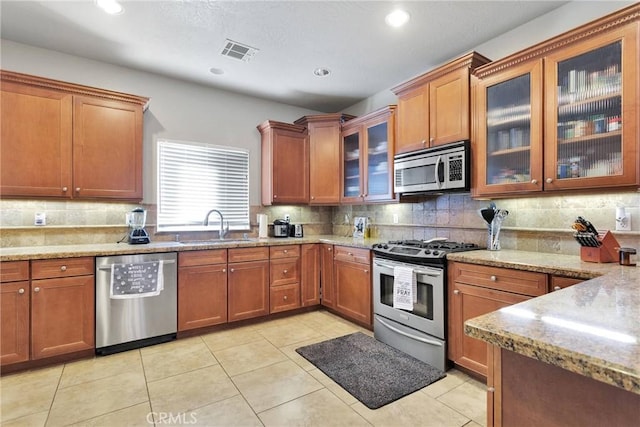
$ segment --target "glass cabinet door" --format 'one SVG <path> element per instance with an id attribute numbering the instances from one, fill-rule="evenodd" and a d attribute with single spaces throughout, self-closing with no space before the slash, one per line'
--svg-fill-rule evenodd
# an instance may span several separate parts
<path id="1" fill-rule="evenodd" d="M 360 135 L 357 128 L 351 133 L 343 135 L 342 143 L 343 143 L 342 151 L 343 155 L 343 190 L 342 199 L 359 199 L 362 197 L 361 184 L 362 171 L 361 170 Z"/>
<path id="2" fill-rule="evenodd" d="M 632 184 L 636 181 L 637 145 L 637 104 L 636 83 L 638 68 L 637 51 L 634 47 L 635 32 L 629 40 L 624 40 L 624 32 L 616 32 L 596 39 L 581 49 L 566 50 L 550 56 L 546 66 L 547 128 L 545 142 L 548 146 L 545 156 L 545 190 Z"/>
<path id="3" fill-rule="evenodd" d="M 542 107 L 541 99 L 542 95 L 541 78 L 542 67 L 540 61 L 535 61 L 486 78 L 479 83 L 478 100 L 479 121 L 478 144 L 478 158 L 476 174 L 477 194 L 492 194 L 516 191 L 542 191 L 541 179 L 542 175 L 541 123 Z"/>
<path id="4" fill-rule="evenodd" d="M 367 175 L 365 195 L 365 199 L 372 199 L 381 198 L 388 199 L 391 188 L 390 169 L 392 164 L 389 160 L 388 126 L 387 121 L 371 126 L 366 129 L 367 135 Z"/>

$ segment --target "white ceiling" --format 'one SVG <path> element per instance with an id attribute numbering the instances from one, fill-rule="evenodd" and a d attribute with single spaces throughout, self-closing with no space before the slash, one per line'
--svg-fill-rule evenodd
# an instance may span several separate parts
<path id="1" fill-rule="evenodd" d="M 164 1 L 121 1 L 125 9 L 124 14 L 109 16 L 97 8 L 94 1 L 2 1 L 0 3 L 1 37 L 8 40 L 195 82 L 319 111 L 336 112 L 374 94 L 393 86 L 471 50 L 480 44 L 567 3 L 563 1 L 203 1 L 184 0 Z M 245 62 L 221 56 L 226 38 L 260 49 L 250 62 Z M 409 24 L 400 29 L 389 28 L 384 21 L 385 15 L 398 5 L 411 14 Z M 313 69 L 327 66 L 333 73 L 323 78 L 313 76 Z M 224 70 L 224 74 L 216 76 L 209 72 L 212 67 Z"/>

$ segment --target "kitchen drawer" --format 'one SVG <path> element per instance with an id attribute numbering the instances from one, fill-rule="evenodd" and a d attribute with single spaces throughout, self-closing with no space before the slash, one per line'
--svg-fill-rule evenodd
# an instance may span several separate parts
<path id="1" fill-rule="evenodd" d="M 94 275 L 94 257 L 81 257 L 79 258 L 53 259 L 49 260 L 35 260 L 31 262 L 32 274 L 32 279 L 39 279 L 88 275 Z"/>
<path id="2" fill-rule="evenodd" d="M 9 282 L 29 280 L 29 261 L 10 261 L 0 263 L 0 282 Z"/>
<path id="3" fill-rule="evenodd" d="M 270 246 L 270 258 L 273 259 L 283 258 L 296 257 L 300 256 L 300 245 L 286 245 L 282 246 Z"/>
<path id="4" fill-rule="evenodd" d="M 189 251 L 179 253 L 178 256 L 179 267 L 185 267 L 201 265 L 205 265 L 222 264 L 227 263 L 227 249 L 215 249 L 213 250 Z"/>
<path id="5" fill-rule="evenodd" d="M 261 260 L 269 260 L 269 247 L 250 247 L 248 248 L 238 248 L 228 249 L 228 263 L 241 262 Z"/>
<path id="6" fill-rule="evenodd" d="M 287 285 L 270 288 L 270 313 L 274 313 L 294 309 L 300 307 L 300 288 L 299 284 L 293 284 L 291 285 Z"/>
<path id="7" fill-rule="evenodd" d="M 298 258 L 293 259 L 290 258 L 271 260 L 270 265 L 270 286 L 278 286 L 287 284 L 300 283 L 300 259 Z"/>
<path id="8" fill-rule="evenodd" d="M 560 290 L 573 285 L 580 283 L 584 281 L 584 279 L 572 278 L 568 277 L 556 276 L 552 275 L 550 281 L 549 292 L 554 291 Z"/>
<path id="9" fill-rule="evenodd" d="M 531 296 L 538 296 L 547 293 L 548 285 L 548 274 L 524 271 L 512 269 L 454 262 L 449 262 L 449 274 L 452 280 L 458 283 L 462 283 Z"/>
<path id="10" fill-rule="evenodd" d="M 370 263 L 370 251 L 367 249 L 339 246 L 334 246 L 334 259 L 337 260 L 351 262 L 361 263 L 369 265 Z"/>

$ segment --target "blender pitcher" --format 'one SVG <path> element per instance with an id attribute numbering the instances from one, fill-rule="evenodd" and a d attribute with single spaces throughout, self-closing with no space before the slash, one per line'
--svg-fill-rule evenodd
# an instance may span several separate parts
<path id="1" fill-rule="evenodd" d="M 129 238 L 129 244 L 143 244 L 150 243 L 150 239 L 148 234 L 144 228 L 146 221 L 146 211 L 141 208 L 137 208 L 132 210 L 129 214 L 129 225 L 130 229 Z"/>

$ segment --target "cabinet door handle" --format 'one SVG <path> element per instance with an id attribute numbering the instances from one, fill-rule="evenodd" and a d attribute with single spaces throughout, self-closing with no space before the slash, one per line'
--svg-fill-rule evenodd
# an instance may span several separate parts
<path id="1" fill-rule="evenodd" d="M 353 253 L 349 252 L 348 253 L 349 256 L 353 256 Z"/>
<path id="2" fill-rule="evenodd" d="M 551 178 L 547 178 L 546 181 L 546 183 L 550 183 L 549 184 L 553 182 L 553 179 Z"/>
<path id="3" fill-rule="evenodd" d="M 364 273 L 369 273 L 369 271 L 370 270 L 366 269 L 365 268 Z"/>
<path id="4" fill-rule="evenodd" d="M 493 387 L 487 387 L 487 391 L 492 393 L 495 392 L 495 388 Z"/>
<path id="5" fill-rule="evenodd" d="M 332 248 L 330 247 L 326 249 L 328 249 L 328 251 L 332 251 Z"/>
<path id="6" fill-rule="evenodd" d="M 535 179 L 532 179 L 531 182 L 531 183 L 535 185 L 539 182 Z"/>
<path id="7" fill-rule="evenodd" d="M 286 254 L 287 252 L 288 254 L 288 250 L 285 249 L 285 250 L 282 251 Z"/>
<path id="8" fill-rule="evenodd" d="M 66 187 L 62 187 L 62 191 L 64 192 L 67 192 L 68 191 L 68 187 L 64 186 Z"/>
<path id="9" fill-rule="evenodd" d="M 274 195 L 273 197 L 274 199 L 277 198 L 277 195 Z"/>
<path id="10" fill-rule="evenodd" d="M 288 272 L 288 270 L 286 269 L 282 271 L 284 272 L 282 273 L 287 274 Z"/>
<path id="11" fill-rule="evenodd" d="M 67 266 L 66 265 L 62 265 L 60 268 L 60 270 L 64 272 L 65 271 L 67 270 Z"/>
<path id="12" fill-rule="evenodd" d="M 77 187 L 76 186 L 75 191 L 79 193 L 81 189 L 79 188 L 81 187 Z"/>
<path id="13" fill-rule="evenodd" d="M 287 296 L 286 295 L 282 298 L 285 300 L 287 300 Z"/>
<path id="14" fill-rule="evenodd" d="M 452 292 L 456 295 L 457 295 L 461 292 L 457 289 L 456 289 Z"/>
<path id="15" fill-rule="evenodd" d="M 24 294 L 25 292 L 24 288 L 20 288 L 18 291 L 19 294 Z"/>
<path id="16" fill-rule="evenodd" d="M 434 138 L 432 136 L 430 139 L 430 143 L 433 143 L 434 142 Z"/>
<path id="17" fill-rule="evenodd" d="M 426 140 L 424 138 L 421 142 L 422 145 L 425 145 L 426 144 Z"/>
<path id="18" fill-rule="evenodd" d="M 556 291 L 558 291 L 562 289 L 560 286 L 555 286 L 553 290 Z"/>
<path id="19" fill-rule="evenodd" d="M 36 293 L 40 292 L 40 288 L 39 287 L 35 287 L 34 290 L 35 294 Z"/>
<path id="20" fill-rule="evenodd" d="M 224 274 L 226 272 L 226 268 L 223 268 L 222 271 Z"/>
<path id="21" fill-rule="evenodd" d="M 311 200 L 314 200 L 315 198 L 315 196 L 311 196 Z"/>
<path id="22" fill-rule="evenodd" d="M 230 270 L 231 274 L 232 273 L 235 271 L 232 267 Z"/>
<path id="23" fill-rule="evenodd" d="M 497 282 L 497 277 L 495 275 L 491 275 L 493 276 L 490 276 L 490 280 L 495 282 L 496 280 Z"/>

